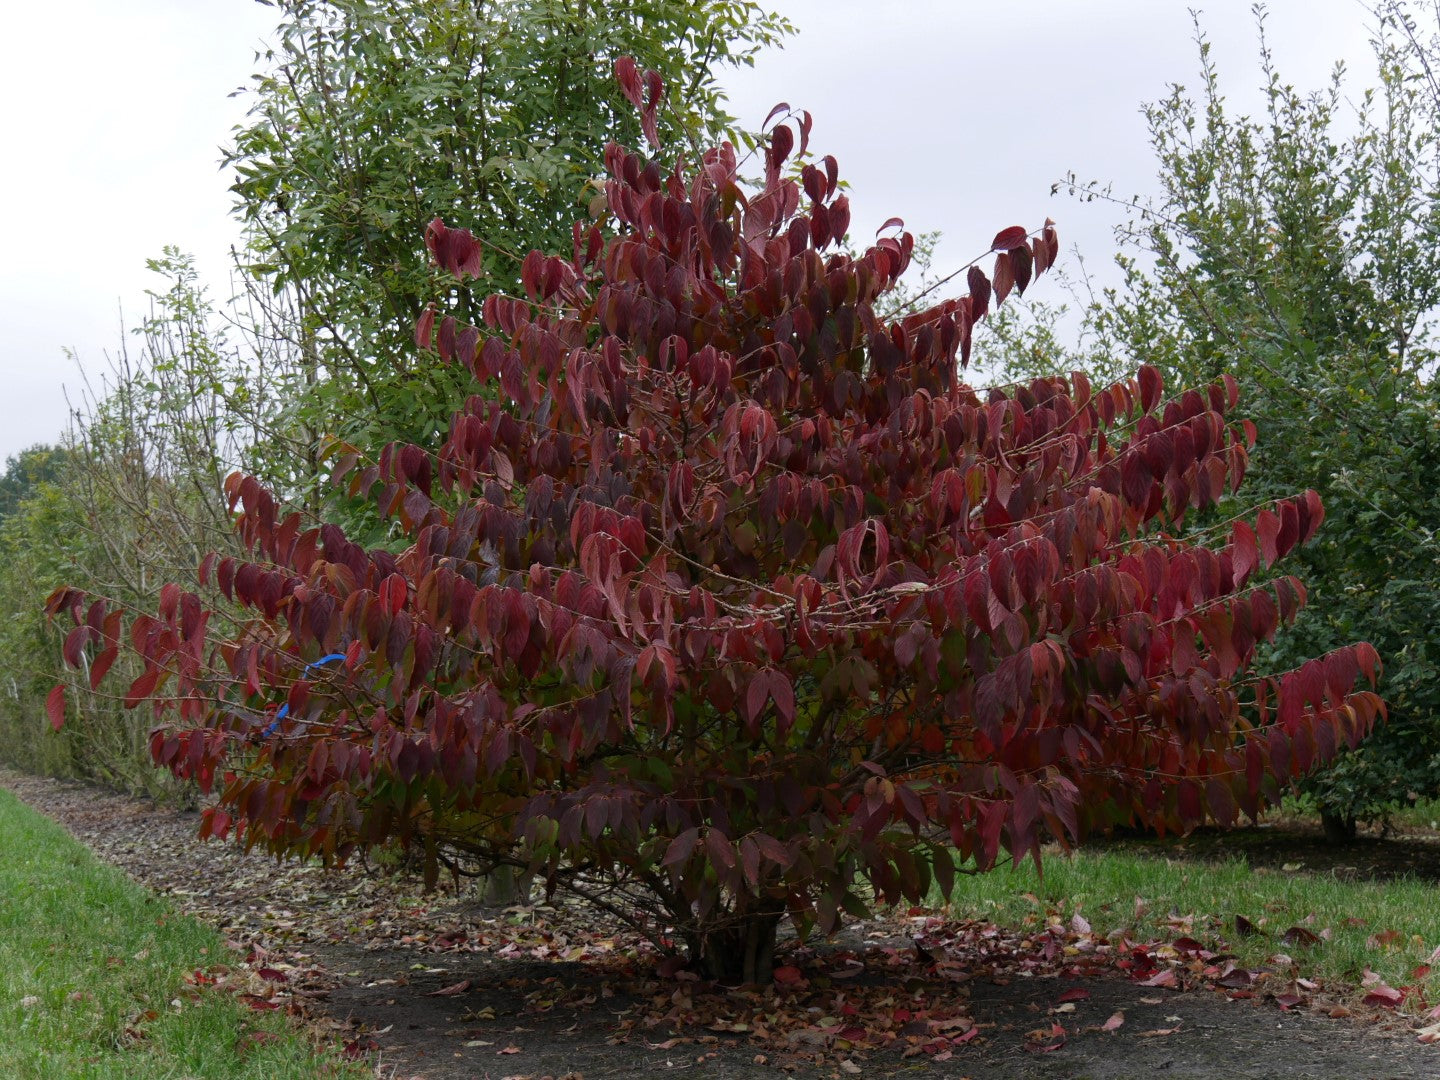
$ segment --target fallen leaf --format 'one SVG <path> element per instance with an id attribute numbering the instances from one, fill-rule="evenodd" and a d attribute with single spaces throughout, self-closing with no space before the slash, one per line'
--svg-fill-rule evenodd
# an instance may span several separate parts
<path id="1" fill-rule="evenodd" d="M 522 1052 L 520 1047 L 514 1045 L 510 1045 L 496 1052 L 499 1055 L 508 1055 L 517 1054 Z"/>
<path id="2" fill-rule="evenodd" d="M 1440 1042 L 1440 1022 L 1418 1029 L 1417 1035 L 1420 1042 L 1428 1044 L 1433 1043 Z"/>
<path id="3" fill-rule="evenodd" d="M 1125 1023 L 1125 1015 L 1123 1011 L 1117 1011 L 1101 1026 L 1101 1030 L 1108 1032 L 1114 1032 Z"/>
<path id="4" fill-rule="evenodd" d="M 840 1061 L 839 1065 L 842 1071 L 851 1074 L 859 1074 L 863 1071 L 861 1066 L 850 1060 L 848 1059 Z"/>
<path id="5" fill-rule="evenodd" d="M 1165 969 L 1148 978 L 1139 982 L 1141 986 L 1157 988 L 1177 988 L 1178 984 L 1177 977 L 1173 970 Z"/>
<path id="6" fill-rule="evenodd" d="M 1092 995 L 1089 990 L 1077 987 L 1064 991 L 1057 999 L 1057 1003 L 1061 1003 L 1082 1001 L 1087 999 Z"/>
<path id="7" fill-rule="evenodd" d="M 1292 926 L 1285 931 L 1281 938 L 1283 944 L 1293 945 L 1313 946 L 1320 941 L 1319 935 L 1301 926 Z"/>
<path id="8" fill-rule="evenodd" d="M 471 986 L 471 980 L 467 979 L 429 993 L 424 996 L 454 996 L 465 993 Z"/>
<path id="9" fill-rule="evenodd" d="M 1147 1030 L 1136 1034 L 1136 1038 L 1159 1037 L 1168 1036 L 1179 1032 L 1180 1028 L 1178 1026 L 1169 1028 Z"/>
<path id="10" fill-rule="evenodd" d="M 773 980 L 780 985 L 798 986 L 806 982 L 799 968 L 791 965 L 786 965 L 773 969 Z"/>
<path id="11" fill-rule="evenodd" d="M 1362 1000 L 1362 1004 L 1392 1008 L 1397 1007 L 1403 1000 L 1405 995 L 1403 991 L 1394 989 L 1382 983 L 1372 988 Z"/>
<path id="12" fill-rule="evenodd" d="M 1244 916 L 1237 914 L 1234 918 L 1234 923 L 1237 934 L 1242 937 L 1255 936 L 1261 933 L 1254 923 Z"/>

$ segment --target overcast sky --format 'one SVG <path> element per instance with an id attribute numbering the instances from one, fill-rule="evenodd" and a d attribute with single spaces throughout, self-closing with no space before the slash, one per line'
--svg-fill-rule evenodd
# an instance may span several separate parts
<path id="1" fill-rule="evenodd" d="M 1195 83 L 1196 53 L 1185 0 L 1034 0 L 1013 4 L 947 0 L 772 0 L 801 30 L 787 47 L 725 77 L 734 113 L 753 126 L 780 100 L 814 113 L 813 149 L 835 155 L 852 186 L 853 236 L 862 241 L 888 216 L 901 216 L 912 231 L 942 230 L 937 266 L 951 269 L 980 253 L 1000 227 L 1057 219 L 1069 266 L 1077 243 L 1092 270 L 1103 275 L 1113 255 L 1114 208 L 1049 195 L 1051 184 L 1072 169 L 1080 178 L 1113 181 L 1119 195 L 1145 191 L 1153 174 L 1139 105 L 1164 95 L 1170 82 Z M 228 249 L 235 239 L 227 177 L 218 167 L 221 146 L 244 112 L 244 99 L 229 97 L 256 68 L 254 53 L 274 23 L 274 11 L 249 0 L 71 0 L 59 11 L 26 4 L 8 12 L 6 42 L 0 49 L 0 139 L 8 165 L 0 171 L 0 205 L 5 207 L 0 288 L 0 458 L 60 435 L 67 421 L 63 386 L 79 383 L 68 348 L 95 372 L 120 342 L 121 310 L 133 325 L 154 282 L 144 263 L 170 243 L 192 252 L 217 297 L 228 293 Z M 1355 94 L 1372 80 L 1367 13 L 1358 0 L 1272 0 L 1269 30 L 1278 68 L 1302 90 L 1323 85 L 1335 60 L 1348 60 Z M 1258 108 L 1255 33 L 1248 0 L 1210 0 L 1201 16 L 1232 102 Z"/>

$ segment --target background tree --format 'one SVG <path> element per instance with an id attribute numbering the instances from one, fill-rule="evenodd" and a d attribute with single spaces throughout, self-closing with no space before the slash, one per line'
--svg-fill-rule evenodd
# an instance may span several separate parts
<path id="1" fill-rule="evenodd" d="M 570 224 L 598 194 L 592 181 L 604 168 L 598 156 L 607 139 L 635 140 L 640 131 L 609 75 L 616 58 L 628 54 L 659 73 L 673 90 L 657 123 L 672 143 L 706 142 L 730 125 L 716 76 L 728 64 L 751 63 L 756 52 L 790 33 L 789 23 L 747 0 L 385 0 L 282 0 L 278 44 L 255 81 L 250 123 L 238 130 L 226 160 L 236 171 L 237 212 L 247 226 L 249 266 L 261 296 L 284 290 L 292 309 L 277 322 L 291 338 L 294 360 L 286 373 L 294 406 L 288 427 L 311 445 L 311 453 L 293 467 L 297 485 L 321 473 L 314 450 L 325 437 L 372 448 L 394 438 L 431 443 L 442 437 L 460 388 L 453 371 L 415 362 L 406 331 L 426 304 L 444 295 L 468 318 L 476 318 L 470 286 L 435 274 L 422 244 L 426 224 L 437 215 L 469 228 L 483 241 L 472 267 L 486 290 L 516 288 L 521 258 L 532 249 L 555 250 L 568 243 Z"/>
<path id="2" fill-rule="evenodd" d="M 957 869 L 989 869 L 1002 850 L 1038 858 L 1042 836 L 1070 843 L 1092 826 L 1138 820 L 1174 830 L 1257 811 L 1279 786 L 1369 730 L 1379 699 L 1352 686 L 1375 665 L 1373 649 L 1351 645 L 1268 679 L 1249 671 L 1255 648 L 1294 616 L 1305 594 L 1291 577 L 1255 586 L 1248 579 L 1314 533 L 1322 514 L 1313 492 L 1217 523 L 1207 547 L 1166 532 L 1240 483 L 1250 438 L 1227 420 L 1237 401 L 1233 380 L 1165 402 L 1156 370 L 1098 391 L 1079 375 L 982 397 L 958 379 L 976 321 L 1051 265 L 1059 238 L 1013 226 L 994 237 L 994 274 L 971 267 L 968 294 L 891 323 L 874 312 L 907 266 L 914 240 L 892 229 L 859 257 L 837 249 L 850 218 L 832 157 L 787 176 L 784 164 L 810 133 L 808 113 L 774 129 L 762 151 L 763 185 L 747 190 L 728 142 L 670 168 L 608 145 L 607 227 L 577 225 L 566 256 L 527 255 L 518 297 L 493 292 L 478 306 L 479 324 L 422 314 L 416 341 L 498 395 L 464 397 L 440 446 L 391 443 L 372 464 L 351 457 L 337 467 L 411 542 L 399 555 L 355 544 L 333 523 L 310 528 L 249 476 L 227 482 L 250 557 L 208 557 L 199 575 L 252 616 L 237 632 L 215 635 L 202 595 L 171 584 L 125 634 L 122 609 L 74 588 L 56 591 L 49 609 L 74 615 L 65 659 L 101 671 L 132 642 L 144 666 L 124 696 L 167 717 L 151 742 L 156 762 L 221 790 L 201 832 L 331 859 L 397 835 L 441 859 L 520 866 L 646 927 L 661 947 L 678 938 L 711 976 L 768 980 L 778 921 L 831 931 L 842 914 L 950 889 Z M 475 238 L 435 221 L 427 236 L 439 267 L 458 278 L 474 276 Z M 653 143 L 662 85 L 622 59 L 616 73 Z"/>
<path id="3" fill-rule="evenodd" d="M 1080 349 L 1061 359 L 1087 368 L 1146 360 L 1182 386 L 1198 386 L 1231 372 L 1249 388 L 1242 410 L 1265 434 L 1253 461 L 1252 490 L 1274 499 L 1314 486 L 1328 509 L 1326 528 L 1298 558 L 1315 603 L 1273 649 L 1279 665 L 1358 637 L 1373 642 L 1388 662 L 1384 690 L 1392 719 L 1362 746 L 1307 781 L 1333 837 L 1353 835 L 1355 824 L 1422 795 L 1440 795 L 1440 406 L 1435 383 L 1434 318 L 1440 299 L 1440 202 L 1440 97 L 1427 92 L 1431 57 L 1398 19 L 1404 10 L 1389 9 L 1375 44 L 1379 83 L 1348 109 L 1340 70 L 1324 90 L 1305 96 L 1283 81 L 1272 60 L 1259 18 L 1266 112 L 1258 118 L 1237 117 L 1226 101 L 1202 33 L 1198 93 L 1179 88 L 1147 110 L 1161 193 L 1153 202 L 1129 204 L 1130 220 L 1118 230 L 1125 284 L 1088 305 Z M 990 359 L 1017 376 L 1057 362 L 1044 348 L 1056 340 L 1053 311 L 1034 321 L 1011 320 Z M 1084 198 L 1105 193 L 1094 185 L 1069 185 Z"/>
<path id="4" fill-rule="evenodd" d="M 4 473 L 0 477 L 0 520 L 10 517 L 19 507 L 22 502 L 37 492 L 41 485 L 55 483 L 63 476 L 68 457 L 66 449 L 62 446 L 37 444 L 7 458 Z"/>

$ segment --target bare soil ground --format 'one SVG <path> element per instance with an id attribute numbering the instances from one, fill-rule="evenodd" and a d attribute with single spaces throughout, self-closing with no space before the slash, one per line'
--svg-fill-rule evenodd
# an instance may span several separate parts
<path id="1" fill-rule="evenodd" d="M 668 970 L 640 939 L 584 910 L 565 906 L 488 909 L 463 889 L 423 898 L 414 879 L 353 867 L 337 872 L 245 854 L 234 845 L 195 841 L 198 816 L 87 787 L 0 771 L 0 784 L 61 823 L 99 855 L 185 910 L 222 928 L 265 987 L 255 1005 L 289 1009 L 356 1054 L 368 1054 L 381 1078 L 439 1080 L 685 1074 L 709 1077 L 915 1076 L 988 1078 L 1415 1078 L 1440 1076 L 1440 1046 L 1419 1044 L 1408 1019 L 1385 1012 L 1330 1020 L 1328 1001 L 1298 994 L 1275 973 L 1255 972 L 1244 988 L 1225 988 L 1213 976 L 1222 957 L 1164 959 L 1141 944 L 1120 946 L 1080 933 L 1022 933 L 985 924 L 948 922 L 926 912 L 899 912 L 848 928 L 832 942 L 785 945 L 776 985 L 763 989 L 714 987 Z M 1251 830 L 1247 856 L 1364 877 L 1436 866 L 1440 845 L 1418 836 L 1377 839 L 1337 851 L 1273 830 Z M 1221 853 L 1220 842 L 1202 833 L 1186 841 L 1197 858 Z"/>

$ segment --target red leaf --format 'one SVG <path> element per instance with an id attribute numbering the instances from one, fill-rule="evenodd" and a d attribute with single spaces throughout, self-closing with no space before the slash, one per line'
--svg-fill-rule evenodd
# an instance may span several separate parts
<path id="1" fill-rule="evenodd" d="M 1123 1011 L 1115 1011 L 1101 1026 L 1101 1030 L 1108 1032 L 1114 1032 L 1125 1023 L 1125 1015 Z"/>
<path id="2" fill-rule="evenodd" d="M 674 837 L 668 846 L 666 853 L 661 862 L 661 866 L 671 866 L 683 862 L 688 859 L 697 841 L 699 833 L 698 827 L 692 827 Z"/>
<path id="3" fill-rule="evenodd" d="M 471 980 L 466 979 L 461 981 L 429 993 L 424 996 L 456 996 L 465 993 L 472 985 Z"/>
<path id="4" fill-rule="evenodd" d="M 1015 278 L 1010 253 L 1006 252 L 1001 252 L 996 259 L 992 280 L 995 302 L 997 306 L 1003 303 L 1015 285 Z"/>
<path id="5" fill-rule="evenodd" d="M 1281 521 L 1275 514 L 1268 510 L 1261 510 L 1257 517 L 1257 524 L 1259 535 L 1260 551 L 1266 567 L 1272 566 L 1279 556 L 1277 543 L 1281 527 Z"/>
<path id="6" fill-rule="evenodd" d="M 761 131 L 765 130 L 776 117 L 788 113 L 791 107 L 787 102 L 779 102 L 770 110 L 761 126 Z M 631 63 L 633 67 L 633 59 Z"/>
<path id="7" fill-rule="evenodd" d="M 1233 582 L 1234 587 L 1239 587 L 1249 575 L 1258 565 L 1258 552 L 1255 534 L 1248 524 L 1242 521 L 1237 521 L 1232 528 L 1231 547 Z"/>
<path id="8" fill-rule="evenodd" d="M 1163 382 L 1159 371 L 1150 365 L 1141 365 L 1138 374 L 1138 380 L 1140 389 L 1142 410 L 1147 413 L 1153 411 L 1158 404 L 1163 390 Z"/>
<path id="9" fill-rule="evenodd" d="M 159 668 L 150 668 L 135 679 L 124 696 L 125 707 L 130 708 L 136 707 L 140 701 L 148 697 L 154 690 L 159 680 L 161 672 Z"/>
<path id="10" fill-rule="evenodd" d="M 773 969 L 773 979 L 777 984 L 789 986 L 801 986 L 807 983 L 799 967 L 786 965 Z"/>
<path id="11" fill-rule="evenodd" d="M 1019 247 L 1025 243 L 1028 235 L 1027 231 L 1023 226 L 1015 225 L 1002 230 L 996 234 L 991 246 L 991 251 L 1010 251 Z"/>
<path id="12" fill-rule="evenodd" d="M 1177 976 L 1173 970 L 1165 969 L 1146 979 L 1139 981 L 1139 986 L 1152 987 L 1178 989 Z"/>
<path id="13" fill-rule="evenodd" d="M 65 715 L 64 685 L 57 685 L 47 694 L 46 707 L 50 724 L 57 733 L 63 726 Z"/>
<path id="14" fill-rule="evenodd" d="M 1372 988 L 1362 1000 L 1365 1005 L 1395 1008 L 1403 1002 L 1405 995 L 1403 991 L 1392 988 L 1382 983 Z"/>
<path id="15" fill-rule="evenodd" d="M 118 646 L 112 645 L 100 652 L 92 663 L 89 680 L 92 691 L 96 690 L 104 677 L 118 656 Z"/>

